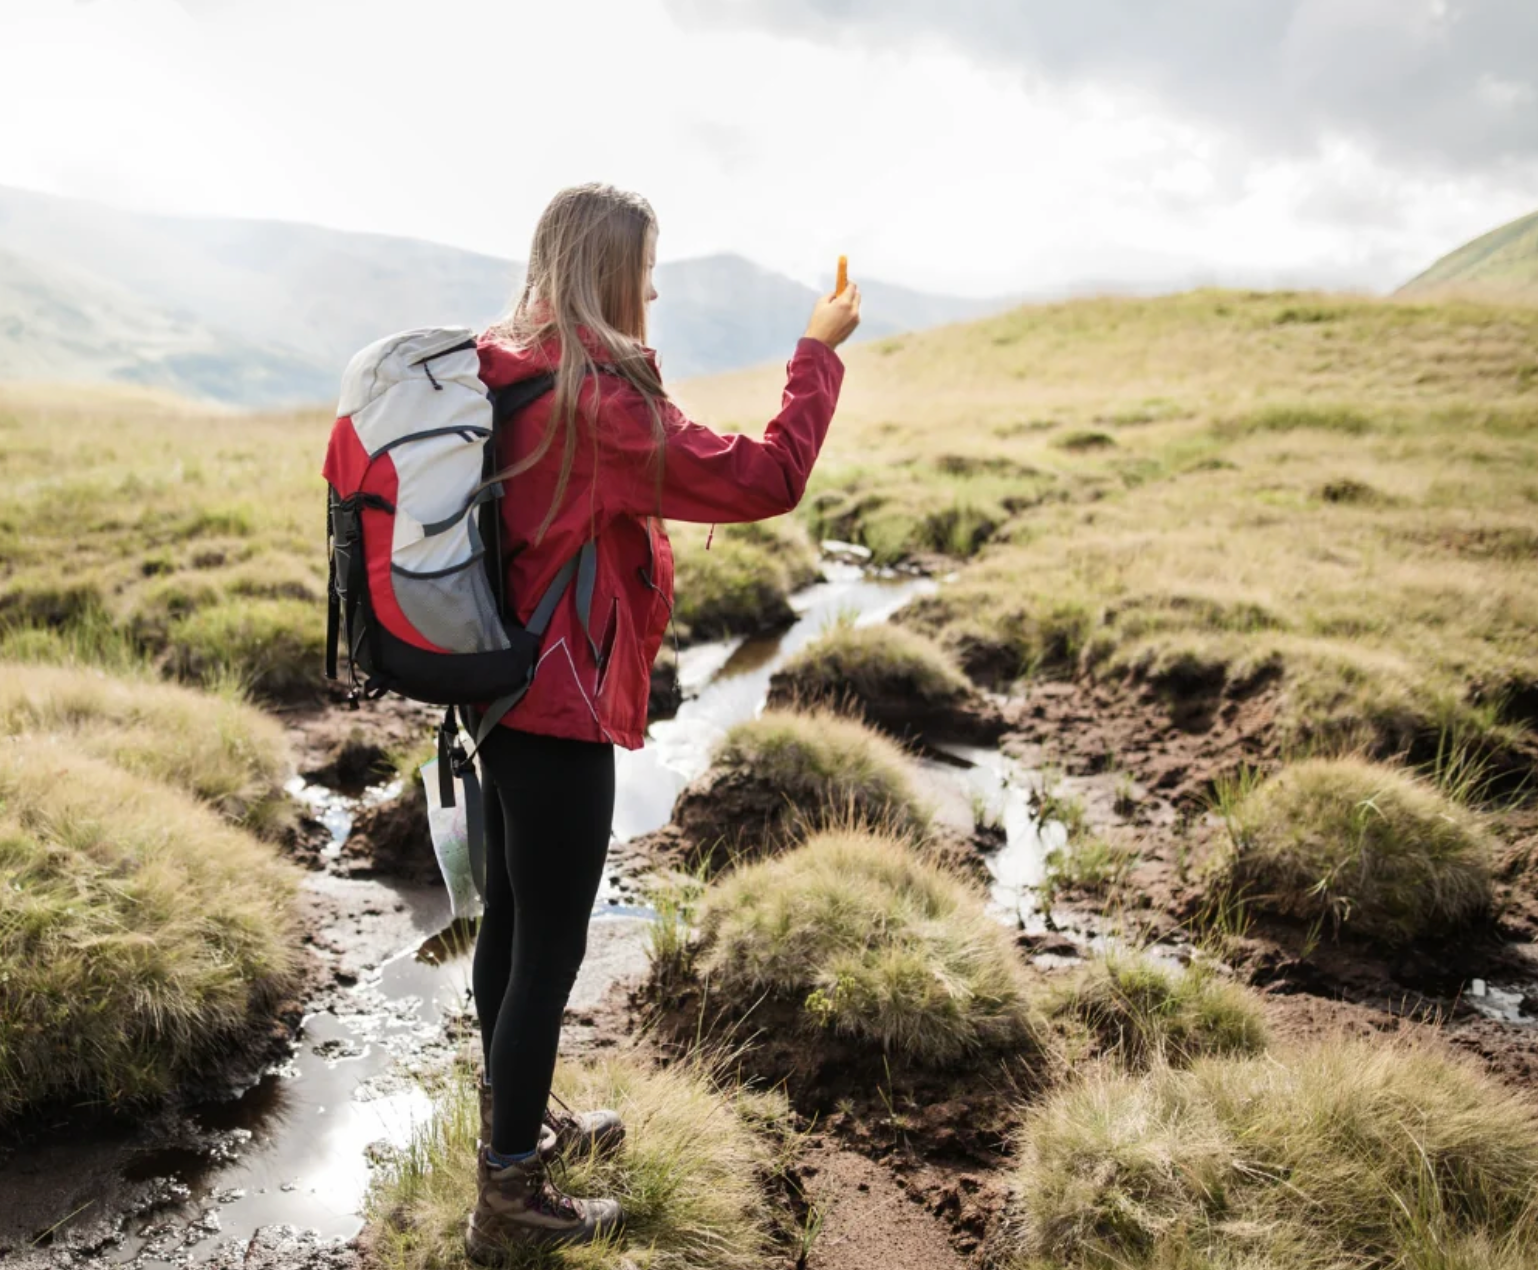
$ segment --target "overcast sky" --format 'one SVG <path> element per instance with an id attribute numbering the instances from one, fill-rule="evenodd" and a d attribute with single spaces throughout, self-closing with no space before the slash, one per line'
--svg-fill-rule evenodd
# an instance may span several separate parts
<path id="1" fill-rule="evenodd" d="M 1087 282 L 1164 286 L 1209 281 L 1389 288 L 1464 239 L 1538 207 L 1538 0 L 543 0 L 0 0 L 0 182 L 159 212 L 273 217 L 421 237 L 521 259 L 542 203 L 564 183 L 603 178 L 647 193 L 662 219 L 664 260 L 730 249 L 813 284 L 828 281 L 836 254 L 848 252 L 854 273 L 956 294 L 1048 292 Z"/>

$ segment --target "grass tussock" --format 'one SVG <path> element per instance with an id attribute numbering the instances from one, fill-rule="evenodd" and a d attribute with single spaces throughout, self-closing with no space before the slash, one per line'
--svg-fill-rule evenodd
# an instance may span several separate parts
<path id="1" fill-rule="evenodd" d="M 1289 765 L 1274 777 L 1228 800 L 1229 842 L 1215 862 L 1214 886 L 1258 909 L 1395 943 L 1452 930 L 1488 912 L 1492 902 L 1490 840 L 1477 818 L 1434 786 L 1402 770 L 1356 759 L 1313 759 Z"/>
<path id="2" fill-rule="evenodd" d="M 1184 1070 L 1162 1065 L 1136 1076 L 1105 1070 L 1062 1090 L 1030 1115 L 1021 1136 L 1016 1210 L 998 1259 L 1011 1270 L 1175 1270 L 1190 1267 L 1284 1267 L 1288 1270 L 1512 1270 L 1538 1262 L 1538 1109 L 1470 1064 L 1404 1043 L 1348 1041 L 1276 1056 L 1241 1059 L 1203 1058 Z"/>
<path id="3" fill-rule="evenodd" d="M 1267 1047 L 1267 1031 L 1258 1000 L 1252 992 L 1222 978 L 1203 962 L 1182 969 L 1164 966 L 1139 953 L 1113 952 L 1091 963 L 1050 996 L 1048 1012 L 1055 1017 L 1075 1020 L 1087 1029 L 1098 1051 L 1113 1055 L 1126 1066 L 1141 1069 L 1156 1063 L 1184 1065 L 1201 1056 L 1253 1055 Z"/>
<path id="4" fill-rule="evenodd" d="M 766 994 L 798 1003 L 805 1028 L 865 1042 L 886 1055 L 923 1065 L 945 1065 L 985 1052 L 1027 1046 L 1039 1035 L 1038 1022 L 1026 995 L 1023 968 L 1007 931 L 987 915 L 981 896 L 959 879 L 920 858 L 909 843 L 884 835 L 844 830 L 820 834 L 786 856 L 735 871 L 706 892 L 700 915 L 701 951 L 698 963 L 714 996 L 747 1004 Z"/>
<path id="5" fill-rule="evenodd" d="M 182 793 L 83 754 L 75 744 L 24 739 L 0 744 L 0 891 L 8 897 L 0 914 L 0 1119 L 55 1099 L 119 1106 L 162 1097 L 190 1075 L 206 1076 L 266 1022 L 263 1016 L 292 985 L 299 940 L 289 904 L 297 879 L 265 846 Z"/>
<path id="6" fill-rule="evenodd" d="M 772 1223 L 765 1181 L 779 1166 L 789 1119 L 786 1104 L 776 1096 L 721 1086 L 696 1062 L 655 1070 L 634 1056 L 615 1056 L 593 1066 L 562 1065 L 556 1072 L 555 1091 L 574 1107 L 612 1107 L 623 1116 L 629 1130 L 624 1150 L 610 1160 L 570 1159 L 556 1178 L 571 1194 L 617 1197 L 627 1214 L 627 1228 L 616 1241 L 605 1245 L 559 1251 L 511 1250 L 511 1270 L 616 1267 L 626 1258 L 645 1270 L 755 1270 L 770 1260 Z M 475 1156 L 479 1119 L 474 1072 L 457 1066 L 446 1088 L 438 1092 L 435 1113 L 409 1148 L 387 1162 L 376 1177 L 368 1204 L 368 1224 L 363 1237 L 374 1263 L 386 1270 L 428 1270 L 466 1264 L 462 1244 L 465 1221 L 475 1201 Z"/>
<path id="7" fill-rule="evenodd" d="M 1144 674 L 1175 701 L 1245 695 L 1264 683 L 1275 693 L 1278 740 L 1332 753 L 1416 754 L 1447 725 L 1505 762 L 1514 782 L 1534 771 L 1533 731 L 1478 705 L 1471 690 L 1535 664 L 1538 626 L 1538 409 L 1532 393 L 1538 310 L 1455 303 L 1411 305 L 1353 297 L 1202 291 L 1154 299 L 1099 299 L 1027 307 L 990 320 L 850 350 L 851 374 L 808 500 L 813 523 L 891 556 L 942 549 L 974 560 L 937 594 L 911 605 L 903 621 L 937 638 L 976 680 L 997 687 L 1030 673 Z M 690 387 L 704 415 L 738 416 L 773 389 L 764 370 Z M 954 509 L 949 534 L 931 533 L 931 510 Z"/>
<path id="8" fill-rule="evenodd" d="M 945 652 L 927 637 L 903 628 L 884 624 L 861 626 L 847 620 L 833 623 L 820 637 L 791 657 L 776 675 L 786 690 L 805 702 L 856 700 L 861 701 L 904 700 L 916 709 L 940 707 L 957 703 L 971 695 L 971 685 Z"/>
<path id="9" fill-rule="evenodd" d="M 770 710 L 729 730 L 713 758 L 717 771 L 743 773 L 756 785 L 771 791 L 782 831 L 853 819 L 899 832 L 921 832 L 929 826 L 930 813 L 915 791 L 906 754 L 900 746 L 866 725 L 823 708 L 806 711 Z"/>
<path id="10" fill-rule="evenodd" d="M 899 833 L 922 833 L 929 827 L 930 811 L 915 789 L 906 752 L 896 743 L 860 721 L 820 707 L 810 710 L 768 710 L 731 728 L 715 751 L 714 772 L 729 784 L 740 783 L 752 790 L 751 805 L 738 808 L 722 798 L 705 798 L 703 809 L 680 807 L 681 823 L 696 838 L 712 836 L 705 821 L 725 817 L 717 827 L 719 838 L 731 842 L 732 832 L 761 833 L 766 847 L 782 846 L 787 839 L 828 824 L 861 823 Z M 761 824 L 740 824 L 744 817 L 761 819 Z"/>
<path id="11" fill-rule="evenodd" d="M 1103 835 L 1092 835 L 1081 829 L 1063 844 L 1048 851 L 1045 858 L 1047 884 L 1053 892 L 1080 892 L 1093 895 L 1106 895 L 1119 888 L 1139 859 L 1136 851 Z"/>
<path id="12" fill-rule="evenodd" d="M 755 632 L 790 624 L 796 617 L 789 601 L 790 594 L 813 583 L 819 575 L 818 554 L 804 529 L 794 519 L 782 518 L 763 522 L 710 527 L 679 524 L 669 528 L 673 536 L 676 567 L 674 618 L 679 639 L 687 642 Z"/>
<path id="13" fill-rule="evenodd" d="M 283 730 L 278 721 L 229 694 L 213 695 L 139 676 L 112 676 L 88 667 L 0 663 L 0 726 L 9 737 L 68 736 L 69 744 L 126 770 L 177 787 L 215 808 L 226 818 L 260 832 L 280 825 L 286 801 L 281 788 L 291 759 Z"/>

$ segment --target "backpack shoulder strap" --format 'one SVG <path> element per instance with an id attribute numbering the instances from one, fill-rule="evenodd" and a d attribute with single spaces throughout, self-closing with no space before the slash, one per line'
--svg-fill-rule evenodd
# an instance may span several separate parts
<path id="1" fill-rule="evenodd" d="M 497 436 L 501 428 L 519 411 L 554 389 L 555 380 L 554 374 L 546 374 L 490 392 L 493 410 L 493 429 L 485 450 L 482 479 L 488 482 L 497 470 Z M 485 565 L 497 605 L 497 612 L 506 620 L 507 608 L 505 563 L 503 553 L 498 501 L 502 487 L 498 485 L 491 490 L 495 494 L 481 505 L 479 525 L 481 540 L 486 549 Z"/>
<path id="2" fill-rule="evenodd" d="M 517 382 L 492 392 L 494 427 L 499 427 L 506 423 L 518 412 L 554 389 L 557 377 L 552 373 Z"/>

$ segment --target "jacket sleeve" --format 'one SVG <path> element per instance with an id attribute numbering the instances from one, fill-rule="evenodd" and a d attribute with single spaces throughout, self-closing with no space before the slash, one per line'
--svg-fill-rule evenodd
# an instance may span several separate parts
<path id="1" fill-rule="evenodd" d="M 661 407 L 665 434 L 659 475 L 657 451 L 648 413 L 629 390 L 614 402 L 618 408 L 602 430 L 605 465 L 611 469 L 603 483 L 612 513 L 687 521 L 729 523 L 759 520 L 789 512 L 799 503 L 833 417 L 843 376 L 843 362 L 821 341 L 802 338 L 789 364 L 780 413 L 768 423 L 762 441 L 743 435 L 724 436 L 688 420 L 671 402 Z"/>

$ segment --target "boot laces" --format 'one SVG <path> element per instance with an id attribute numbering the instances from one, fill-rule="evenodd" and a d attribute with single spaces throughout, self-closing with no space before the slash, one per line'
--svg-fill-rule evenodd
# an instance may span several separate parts
<path id="1" fill-rule="evenodd" d="M 544 1123 L 557 1133 L 565 1132 L 579 1132 L 582 1127 L 581 1121 L 568 1105 L 552 1090 L 550 1096 L 559 1109 L 553 1109 L 548 1107 L 544 1115 Z"/>
<path id="2" fill-rule="evenodd" d="M 562 1192 L 546 1176 L 530 1199 L 531 1205 L 544 1215 L 570 1221 L 578 1220 L 579 1216 L 574 1200 Z"/>

